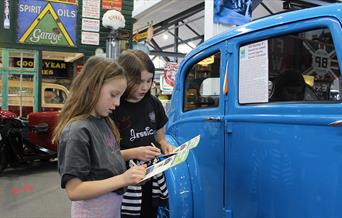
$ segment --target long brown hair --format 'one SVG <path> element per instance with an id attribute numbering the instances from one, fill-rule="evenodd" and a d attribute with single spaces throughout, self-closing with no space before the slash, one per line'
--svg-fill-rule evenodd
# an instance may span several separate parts
<path id="1" fill-rule="evenodd" d="M 105 82 L 117 78 L 126 78 L 125 70 L 112 59 L 94 56 L 88 59 L 79 75 L 74 79 L 71 85 L 70 92 L 65 104 L 59 115 L 58 121 L 54 132 L 52 141 L 53 143 L 58 142 L 58 140 L 64 127 L 73 121 L 88 118 L 95 107 L 99 97 L 101 89 Z M 119 142 L 120 136 L 119 132 L 113 121 L 107 116 L 105 120 L 111 128 L 117 142 Z"/>
<path id="2" fill-rule="evenodd" d="M 148 71 L 148 72 L 153 74 L 153 80 L 155 73 L 155 67 L 152 61 L 146 53 L 140 50 L 130 50 L 130 49 L 122 52 L 118 59 L 118 63 L 124 68 L 127 74 L 128 81 L 127 86 L 127 88 L 123 96 L 123 97 L 127 97 L 133 88 L 135 84 L 139 84 L 141 80 L 141 72 L 144 71 Z M 150 95 L 150 92 L 146 93 Z"/>

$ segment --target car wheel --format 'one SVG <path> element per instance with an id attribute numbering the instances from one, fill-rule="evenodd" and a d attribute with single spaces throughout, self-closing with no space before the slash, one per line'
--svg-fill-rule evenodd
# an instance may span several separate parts
<path id="1" fill-rule="evenodd" d="M 7 162 L 3 146 L 1 149 L 0 147 L 0 174 L 7 166 Z"/>

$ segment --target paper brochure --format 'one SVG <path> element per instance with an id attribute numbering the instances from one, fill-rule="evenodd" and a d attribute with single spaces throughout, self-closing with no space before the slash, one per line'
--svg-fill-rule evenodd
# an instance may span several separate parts
<path id="1" fill-rule="evenodd" d="M 197 136 L 189 140 L 178 147 L 174 150 L 175 154 L 150 166 L 147 169 L 146 174 L 143 180 L 141 181 L 143 181 L 152 177 L 170 168 L 183 162 L 187 159 L 189 152 L 189 150 L 195 148 L 198 144 L 200 140 L 200 135 L 197 135 Z"/>

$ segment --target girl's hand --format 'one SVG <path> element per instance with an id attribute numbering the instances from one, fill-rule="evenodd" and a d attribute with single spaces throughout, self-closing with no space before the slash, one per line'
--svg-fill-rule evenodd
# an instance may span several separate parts
<path id="1" fill-rule="evenodd" d="M 168 144 L 165 144 L 161 146 L 162 150 L 164 154 L 169 154 L 173 153 L 173 152 L 176 147 L 172 145 Z"/>
<path id="2" fill-rule="evenodd" d="M 136 159 L 146 162 L 147 161 L 149 161 L 155 158 L 155 157 L 160 155 L 161 153 L 160 149 L 152 146 L 141 146 L 137 148 L 136 149 Z"/>
<path id="3" fill-rule="evenodd" d="M 138 166 L 136 165 L 130 168 L 122 174 L 125 184 L 130 185 L 135 185 L 139 183 L 144 177 L 146 173 L 146 164 Z"/>

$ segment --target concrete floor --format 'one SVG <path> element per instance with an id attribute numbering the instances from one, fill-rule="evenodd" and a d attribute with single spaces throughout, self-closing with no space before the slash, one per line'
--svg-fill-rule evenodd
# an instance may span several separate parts
<path id="1" fill-rule="evenodd" d="M 71 202 L 67 197 L 64 190 L 60 189 L 60 178 L 57 172 L 57 161 L 53 161 L 51 162 L 36 162 L 32 164 L 18 167 L 16 168 L 7 168 L 4 172 L 0 174 L 0 218 L 66 218 L 70 217 L 70 208 Z"/>

